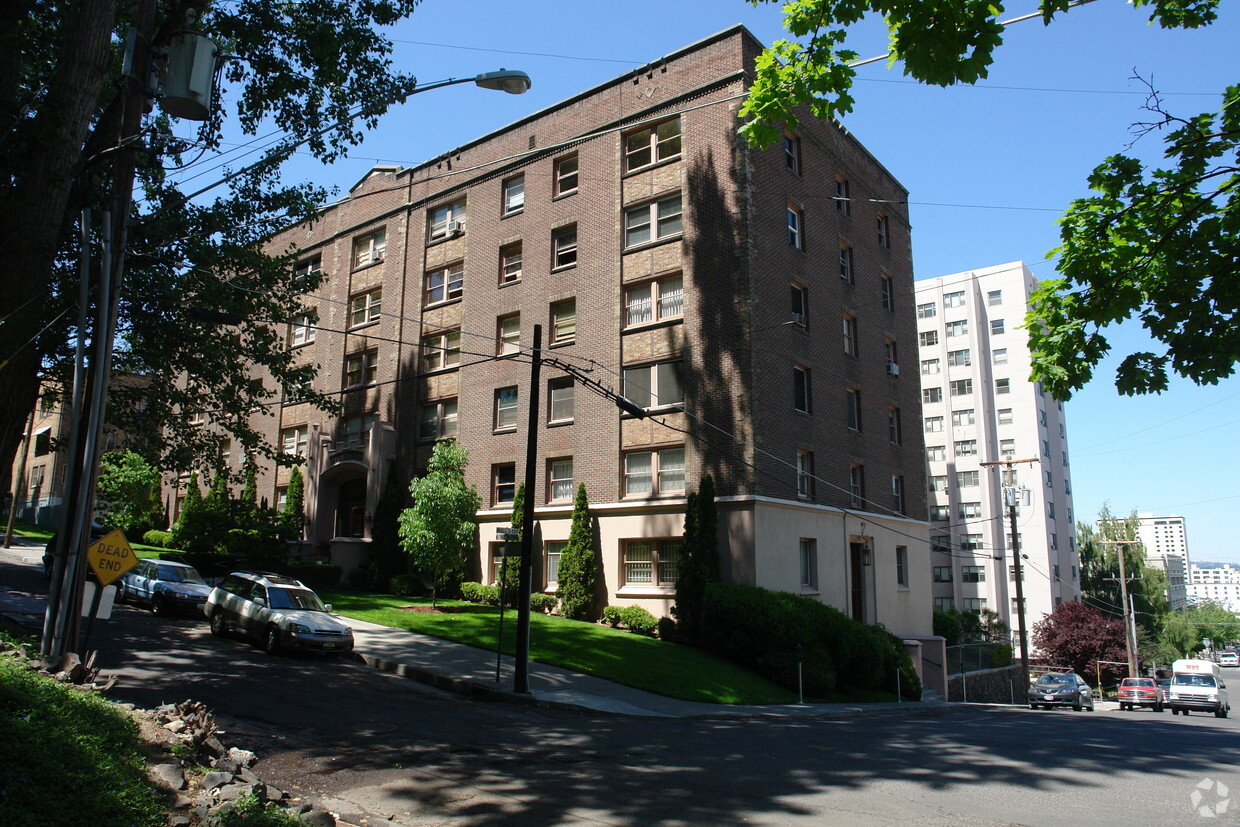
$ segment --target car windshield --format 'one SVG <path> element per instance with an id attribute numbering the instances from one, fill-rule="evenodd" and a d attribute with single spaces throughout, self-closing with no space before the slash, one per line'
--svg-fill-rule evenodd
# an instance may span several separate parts
<path id="1" fill-rule="evenodd" d="M 1176 675 L 1173 679 L 1173 684 L 1180 686 L 1195 686 L 1212 687 L 1216 686 L 1215 680 L 1212 676 L 1202 675 Z"/>
<path id="2" fill-rule="evenodd" d="M 323 612 L 327 611 L 324 605 L 312 591 L 301 589 L 268 588 L 269 604 L 270 609 L 294 609 Z"/>
<path id="3" fill-rule="evenodd" d="M 157 565 L 156 570 L 156 576 L 158 580 L 167 582 L 206 585 L 205 581 L 195 569 L 188 567 L 182 567 L 163 565 Z"/>
<path id="4" fill-rule="evenodd" d="M 1068 686 L 1074 683 L 1070 676 L 1058 675 L 1044 675 L 1038 679 L 1037 684 L 1044 686 Z"/>
<path id="5" fill-rule="evenodd" d="M 1125 686 L 1135 686 L 1150 687 L 1154 685 L 1154 681 L 1151 679 L 1133 679 L 1124 679 L 1123 684 Z"/>

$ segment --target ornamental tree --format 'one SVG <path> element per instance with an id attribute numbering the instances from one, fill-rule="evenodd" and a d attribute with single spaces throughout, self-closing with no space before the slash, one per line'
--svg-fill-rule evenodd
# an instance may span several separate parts
<path id="1" fill-rule="evenodd" d="M 1097 674 L 1098 661 L 1127 664 L 1124 624 L 1122 620 L 1108 618 L 1102 611 L 1074 601 L 1061 604 L 1033 626 L 1031 643 L 1053 666 L 1069 668 L 1087 679 Z M 1104 665 L 1100 669 L 1105 683 L 1126 676 L 1127 665 Z"/>
<path id="2" fill-rule="evenodd" d="M 468 461 L 468 451 L 452 440 L 444 440 L 435 445 L 426 476 L 411 480 L 409 491 L 414 504 L 402 511 L 399 520 L 399 531 L 402 548 L 409 554 L 414 565 L 430 576 L 432 583 L 432 606 L 436 601 L 439 589 L 462 578 L 466 570 L 470 553 L 474 550 L 476 530 L 475 518 L 482 501 L 474 486 L 465 484 L 464 474 Z"/>
<path id="3" fill-rule="evenodd" d="M 572 514 L 569 539 L 561 555 L 558 574 L 556 595 L 560 602 L 560 611 L 563 616 L 573 619 L 591 621 L 596 619 L 595 601 L 598 567 L 598 561 L 592 533 L 592 520 L 584 483 L 579 483 Z"/>
<path id="4" fill-rule="evenodd" d="M 163 512 L 160 497 L 160 472 L 137 452 L 125 450 L 109 452 L 101 458 L 103 472 L 98 479 L 97 488 L 103 524 L 109 528 L 119 528 L 130 536 L 140 537 L 143 532 L 155 524 Z"/>

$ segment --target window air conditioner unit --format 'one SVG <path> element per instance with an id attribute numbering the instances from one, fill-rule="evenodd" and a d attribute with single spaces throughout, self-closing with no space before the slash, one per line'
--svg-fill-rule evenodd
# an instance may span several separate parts
<path id="1" fill-rule="evenodd" d="M 894 377 L 899 375 L 899 365 L 896 363 L 887 363 L 887 370 L 888 374 Z"/>
<path id="2" fill-rule="evenodd" d="M 805 314 L 794 312 L 791 315 L 791 319 L 793 323 L 802 326 L 807 326 L 807 320 Z"/>
<path id="3" fill-rule="evenodd" d="M 464 223 L 459 221 L 450 221 L 447 225 L 447 235 L 450 237 L 456 237 L 462 235 L 464 231 Z"/>

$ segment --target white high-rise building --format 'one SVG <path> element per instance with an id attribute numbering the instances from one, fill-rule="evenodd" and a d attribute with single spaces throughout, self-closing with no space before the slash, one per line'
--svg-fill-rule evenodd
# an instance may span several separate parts
<path id="1" fill-rule="evenodd" d="M 1187 604 L 1190 562 L 1187 545 L 1185 521 L 1182 516 L 1158 516 L 1151 513 L 1139 513 L 1138 535 L 1144 549 L 1147 565 L 1161 569 L 1166 573 L 1168 580 L 1167 596 L 1169 607 L 1174 610 L 1182 608 Z"/>
<path id="2" fill-rule="evenodd" d="M 1015 577 L 1003 488 L 1009 482 L 1029 492 L 1018 508 L 1017 533 L 1022 556 L 1028 628 L 1062 602 L 1077 600 L 1080 590 L 1064 407 L 1029 379 L 1030 355 L 1023 324 L 1030 294 L 1037 286 L 1037 279 L 1020 261 L 1007 264 L 915 282 L 932 544 L 933 597 L 936 608 L 994 609 L 1015 633 L 1017 626 Z M 1024 460 L 1009 471 L 982 462 Z"/>

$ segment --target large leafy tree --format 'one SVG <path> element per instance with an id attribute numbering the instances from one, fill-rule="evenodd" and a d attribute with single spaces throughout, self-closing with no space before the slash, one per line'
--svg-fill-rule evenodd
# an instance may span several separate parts
<path id="1" fill-rule="evenodd" d="M 1123 664 L 1127 661 L 1123 621 L 1109 618 L 1102 612 L 1078 602 L 1062 603 L 1033 627 L 1032 644 L 1053 666 L 1067 667 L 1089 679 L 1096 676 L 1100 660 Z M 1126 665 L 1101 664 L 1104 683 L 1117 679 L 1127 672 Z"/>
<path id="2" fill-rule="evenodd" d="M 431 577 L 433 605 L 440 588 L 462 577 L 467 567 L 469 554 L 475 547 L 475 516 L 482 502 L 474 486 L 465 484 L 464 474 L 468 461 L 468 451 L 452 440 L 444 440 L 435 445 L 426 476 L 413 479 L 409 489 L 414 504 L 402 512 L 399 519 L 399 530 L 402 547 L 411 556 L 413 564 Z"/>
<path id="3" fill-rule="evenodd" d="M 1033 377 L 1062 400 L 1085 385 L 1111 348 L 1102 329 L 1135 316 L 1164 350 L 1129 354 L 1122 361 L 1116 375 L 1116 387 L 1126 395 L 1166 390 L 1170 371 L 1200 383 L 1214 383 L 1232 374 L 1240 355 L 1240 294 L 1235 278 L 1240 251 L 1240 85 L 1225 89 L 1220 111 L 1184 118 L 1165 112 L 1154 95 L 1149 106 L 1159 118 L 1145 129 L 1164 131 L 1166 169 L 1149 169 L 1131 157 L 1116 155 L 1099 164 L 1087 182 L 1097 195 L 1072 202 L 1061 221 L 1060 273 L 1036 292 L 1027 321 L 1033 358 Z M 798 0 L 784 4 L 784 25 L 792 38 L 776 42 L 758 58 L 755 80 L 741 114 L 748 119 L 742 130 L 752 144 L 765 147 L 780 139 L 784 125 L 795 127 L 801 105 L 822 120 L 850 112 L 857 54 L 842 47 L 848 28 L 868 15 L 881 15 L 890 32 L 889 64 L 901 63 L 904 73 L 926 84 L 945 86 L 984 79 L 1003 39 L 1003 4 L 989 0 Z M 1130 0 L 1163 28 L 1197 28 L 1214 23 L 1219 0 Z M 1039 7 L 1046 25 L 1075 5 L 1070 0 L 1042 0 Z"/>
<path id="4" fill-rule="evenodd" d="M 137 197 L 129 217 L 129 242 L 120 312 L 117 369 L 156 377 L 151 394 L 136 386 L 114 389 L 113 420 L 131 434 L 159 434 L 165 445 L 163 467 L 184 468 L 215 453 L 210 431 L 190 424 L 189 413 L 207 413 L 252 455 L 279 456 L 249 422 L 254 410 L 308 384 L 314 365 L 298 365 L 279 341 L 278 328 L 301 310 L 298 293 L 315 287 L 317 276 L 294 280 L 294 250 L 262 251 L 272 227 L 310 217 L 327 194 L 310 186 L 281 184 L 277 172 L 292 143 L 305 139 L 310 151 L 325 161 L 339 156 L 412 83 L 390 64 L 391 41 L 375 30 L 410 15 L 418 0 L 323 0 L 313 3 L 219 2 L 215 0 L 145 0 L 132 6 L 109 0 L 25 0 L 0 7 L 0 225 L 5 228 L 5 266 L 0 272 L 0 292 L 11 310 L 0 329 L 0 468 L 9 468 L 42 373 L 63 374 L 75 316 L 79 256 L 74 227 L 83 208 L 103 209 L 121 144 L 137 147 Z M 149 44 L 158 55 L 178 32 L 188 28 L 210 35 L 227 55 L 221 99 L 210 120 L 188 141 L 173 136 L 174 122 L 157 109 L 144 117 L 139 136 L 121 135 L 123 45 L 127 28 L 144 4 L 155 13 Z M 290 138 L 270 153 L 271 163 L 261 164 L 198 199 L 190 196 L 226 171 L 208 171 L 198 154 L 218 150 L 226 123 L 252 135 L 274 123 Z M 224 332 L 219 329 L 221 311 L 242 320 Z M 302 396 L 328 408 L 332 400 L 301 389 Z M 265 384 L 246 368 L 251 364 L 275 381 Z M 175 171 L 203 174 L 178 185 Z M 319 132 L 341 120 L 344 128 Z"/>
<path id="5" fill-rule="evenodd" d="M 140 537 L 142 532 L 153 526 L 163 513 L 160 495 L 160 472 L 138 453 L 126 450 L 106 453 L 101 459 L 102 471 L 97 484 L 104 525 L 110 528 L 119 528 L 131 537 Z"/>
<path id="6" fill-rule="evenodd" d="M 1168 621 L 1163 632 L 1163 640 L 1177 657 L 1192 657 L 1205 648 L 1204 640 L 1210 640 L 1214 648 L 1221 648 L 1240 638 L 1240 615 L 1215 602 L 1205 602 L 1175 613 Z"/>

